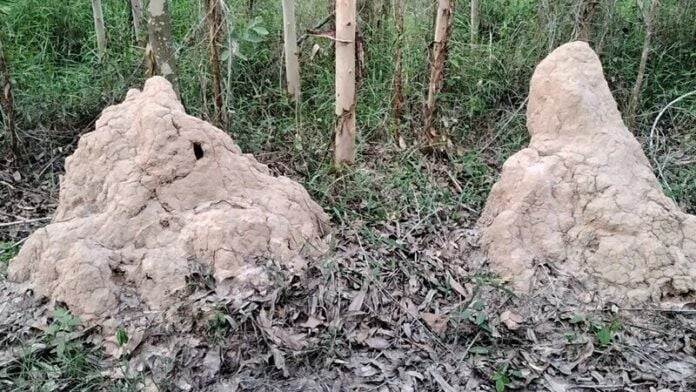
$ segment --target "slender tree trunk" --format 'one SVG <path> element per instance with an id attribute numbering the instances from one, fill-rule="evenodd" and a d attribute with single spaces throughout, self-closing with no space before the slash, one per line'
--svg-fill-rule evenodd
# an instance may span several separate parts
<path id="1" fill-rule="evenodd" d="M 142 18 L 142 0 L 130 0 L 132 14 L 134 33 L 137 41 L 140 35 Z"/>
<path id="2" fill-rule="evenodd" d="M 286 86 L 287 92 L 293 102 L 297 102 L 300 95 L 300 73 L 296 32 L 296 28 L 294 0 L 282 0 L 284 31 L 284 47 L 286 78 Z"/>
<path id="3" fill-rule="evenodd" d="M 434 124 L 434 114 L 436 102 L 436 97 L 440 90 L 444 74 L 447 47 L 447 43 L 451 30 L 451 17 L 454 0 L 439 0 L 435 24 L 434 40 L 432 46 L 430 63 L 430 74 L 427 98 L 424 109 L 424 119 L 423 142 L 430 143 L 439 136 Z"/>
<path id="4" fill-rule="evenodd" d="M 222 85 L 220 64 L 219 57 L 219 39 L 222 26 L 222 21 L 219 0 L 203 0 L 205 5 L 206 15 L 206 22 L 208 29 L 210 52 L 210 67 L 212 76 L 214 112 L 213 121 L 214 125 L 222 129 L 226 129 L 226 110 L 223 103 Z"/>
<path id="5" fill-rule="evenodd" d="M 650 49 L 650 44 L 654 29 L 654 21 L 657 11 L 658 0 L 651 0 L 650 8 L 645 18 L 645 35 L 641 57 L 637 74 L 636 81 L 634 86 L 626 113 L 626 122 L 629 129 L 633 127 L 635 120 L 635 114 L 638 104 L 647 61 Z"/>
<path id="6" fill-rule="evenodd" d="M 479 0 L 470 0 L 470 38 L 471 44 L 476 44 L 478 40 L 478 35 L 480 22 L 479 9 Z"/>
<path id="7" fill-rule="evenodd" d="M 11 158 L 10 160 L 14 161 L 19 158 L 18 141 L 15 124 L 15 116 L 13 100 L 11 80 L 5 57 L 1 36 L 0 39 L 0 80 L 2 91 L 0 98 L 0 105 L 3 114 L 5 131 L 9 141 L 9 151 Z"/>
<path id="8" fill-rule="evenodd" d="M 579 11 L 573 35 L 577 38 L 576 39 L 588 42 L 590 37 L 591 28 L 595 10 L 599 0 L 582 0 L 581 7 Z"/>
<path id="9" fill-rule="evenodd" d="M 104 20 L 101 0 L 91 0 L 93 15 L 95 31 L 97 36 L 97 44 L 99 56 L 103 56 L 106 50 L 106 45 L 107 45 L 105 25 Z"/>
<path id="10" fill-rule="evenodd" d="M 394 47 L 394 63 L 393 86 L 392 111 L 392 116 L 394 124 L 399 124 L 400 120 L 403 101 L 402 61 L 401 56 L 403 37 L 403 0 L 395 0 L 394 11 L 394 18 L 396 37 Z M 398 142 L 398 133 L 394 135 Z"/>
<path id="11" fill-rule="evenodd" d="M 175 54 L 173 47 L 173 40 L 171 32 L 171 25 L 168 7 L 167 0 L 149 0 L 147 11 L 148 15 L 148 24 L 149 42 L 155 61 L 155 67 L 158 74 L 164 77 L 171 82 L 178 96 L 179 93 L 177 75 L 177 68 Z"/>
<path id="12" fill-rule="evenodd" d="M 336 0 L 335 69 L 336 87 L 335 85 L 336 97 L 335 152 L 335 166 L 340 169 L 343 165 L 354 162 L 355 154 L 356 121 L 355 105 L 356 63 L 355 56 L 356 42 L 356 0 Z"/>

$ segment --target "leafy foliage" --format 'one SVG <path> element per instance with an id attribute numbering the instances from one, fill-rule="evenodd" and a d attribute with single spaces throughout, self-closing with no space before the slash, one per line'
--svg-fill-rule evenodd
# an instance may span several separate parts
<path id="1" fill-rule="evenodd" d="M 613 340 L 615 336 L 616 332 L 621 331 L 622 327 L 621 323 L 617 320 L 613 320 L 607 324 L 594 324 L 595 334 L 598 343 L 602 346 L 606 346 L 610 344 Z"/>
<path id="2" fill-rule="evenodd" d="M 118 327 L 115 333 L 116 341 L 118 346 L 121 347 L 125 346 L 128 342 L 129 338 L 126 331 L 122 327 Z"/>
<path id="3" fill-rule="evenodd" d="M 65 309 L 59 307 L 53 310 L 52 320 L 46 329 L 19 349 L 17 357 L 7 366 L 0 370 L 0 378 L 6 386 L 8 381 L 12 391 L 93 390 L 105 390 L 136 391 L 137 380 L 125 378 L 118 381 L 113 381 L 106 378 L 101 374 L 101 353 L 99 349 L 91 346 L 84 341 L 84 332 L 80 327 L 80 320 Z"/>
<path id="4" fill-rule="evenodd" d="M 0 0 L 0 16 L 5 16 L 10 13 L 10 8 L 15 0 Z"/>
<path id="5" fill-rule="evenodd" d="M 0 278 L 6 273 L 7 267 L 10 261 L 17 253 L 19 249 L 17 244 L 6 242 L 0 241 Z"/>

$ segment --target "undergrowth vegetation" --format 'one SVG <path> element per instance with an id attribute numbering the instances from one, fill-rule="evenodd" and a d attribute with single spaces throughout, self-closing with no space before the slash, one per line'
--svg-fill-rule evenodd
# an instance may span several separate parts
<path id="1" fill-rule="evenodd" d="M 495 173 L 505 159 L 528 141 L 524 123 L 524 104 L 533 67 L 552 48 L 574 37 L 573 25 L 579 11 L 578 1 L 497 0 L 482 2 L 479 43 L 470 42 L 468 8 L 462 3 L 456 8 L 443 90 L 438 99 L 438 127 L 447 132 L 456 147 L 445 163 L 453 173 L 465 171 L 474 193 L 485 194 L 490 184 L 489 172 Z M 103 106 L 120 100 L 128 88 L 140 86 L 144 78 L 142 54 L 146 36 L 134 37 L 127 1 L 109 1 L 103 4 L 108 36 L 108 51 L 103 61 L 98 59 L 89 2 L 28 0 L 14 3 L 1 25 L 14 85 L 19 124 L 26 149 L 54 135 L 69 144 L 78 133 L 87 131 Z M 247 152 L 278 152 L 318 198 L 327 198 L 326 190 L 347 179 L 353 192 L 361 192 L 361 199 L 387 205 L 390 201 L 375 195 L 360 170 L 339 181 L 327 175 L 333 118 L 333 48 L 329 39 L 310 36 L 301 42 L 303 96 L 297 112 L 282 90 L 282 23 L 279 3 L 268 1 L 226 1 L 227 29 L 222 51 L 224 96 L 230 119 L 228 131 Z M 673 99 L 693 89 L 696 82 L 694 40 L 696 10 L 681 0 L 666 0 L 660 6 L 634 131 L 646 143 L 657 112 Z M 395 150 L 389 118 L 393 68 L 392 47 L 395 37 L 392 15 L 384 15 L 368 24 L 368 13 L 364 8 L 358 18 L 364 42 L 365 67 L 359 77 L 357 112 L 362 166 L 371 167 L 375 150 Z M 605 73 L 621 109 L 625 107 L 636 77 L 644 33 L 642 2 L 625 0 L 599 3 L 589 40 L 603 61 Z M 696 174 L 691 164 L 696 150 L 696 98 L 690 97 L 668 110 L 653 132 L 656 149 L 650 152 L 666 191 L 691 213 L 696 209 Z M 190 114 L 206 118 L 212 113 L 203 14 L 198 2 L 172 0 L 171 13 L 179 64 L 182 98 Z M 405 3 L 403 53 L 405 107 L 403 120 L 397 125 L 409 145 L 420 130 L 421 107 L 427 75 L 427 48 L 431 38 L 433 3 L 421 0 Z M 388 176 L 407 178 L 423 175 L 419 154 L 409 149 L 389 154 L 389 161 L 371 169 Z M 320 0 L 299 2 L 297 11 L 300 34 L 327 16 L 327 6 Z M 339 210 L 352 198 L 343 194 L 330 207 Z M 477 206 L 482 200 L 459 190 L 461 198 Z M 481 176 L 480 163 L 489 167 Z M 49 132 L 34 132 L 38 128 L 47 128 Z"/>
<path id="2" fill-rule="evenodd" d="M 80 320 L 63 308 L 58 307 L 53 312 L 50 322 L 44 331 L 17 348 L 16 358 L 0 367 L 0 379 L 10 379 L 13 383 L 9 391 L 15 392 L 24 391 L 62 391 L 95 390 L 114 392 L 135 391 L 138 380 L 126 377 L 124 372 L 120 377 L 111 378 L 104 377 L 101 348 L 87 343 L 85 339 L 89 334 L 80 325 Z"/>
<path id="3" fill-rule="evenodd" d="M 4 277 L 10 260 L 16 255 L 18 249 L 17 245 L 11 243 L 0 241 L 0 277 Z"/>

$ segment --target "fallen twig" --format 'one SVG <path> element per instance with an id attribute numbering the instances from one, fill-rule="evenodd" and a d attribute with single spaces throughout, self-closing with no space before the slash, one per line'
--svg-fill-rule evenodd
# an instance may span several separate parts
<path id="1" fill-rule="evenodd" d="M 12 222 L 0 223 L 0 227 L 7 227 L 22 224 L 40 222 L 38 221 L 43 221 L 52 219 L 52 217 L 43 217 L 39 218 L 30 219 L 14 221 Z"/>
<path id="2" fill-rule="evenodd" d="M 619 308 L 618 311 L 641 312 L 648 312 L 671 313 L 694 314 L 696 314 L 696 309 L 670 309 L 648 308 Z"/>

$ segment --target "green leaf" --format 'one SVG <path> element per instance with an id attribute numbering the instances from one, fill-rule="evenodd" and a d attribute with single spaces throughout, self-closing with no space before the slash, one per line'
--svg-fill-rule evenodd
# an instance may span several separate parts
<path id="1" fill-rule="evenodd" d="M 585 321 L 584 315 L 577 313 L 578 314 L 574 314 L 570 320 L 570 323 L 573 324 L 577 324 Z"/>
<path id="2" fill-rule="evenodd" d="M 71 328 L 80 324 L 80 320 L 76 317 L 71 314 L 68 310 L 64 308 L 59 307 L 54 309 L 53 313 L 54 321 L 58 326 L 60 330 L 69 331 L 73 329 Z"/>
<path id="3" fill-rule="evenodd" d="M 468 320 L 471 316 L 471 311 L 467 310 L 463 310 L 465 311 L 457 312 L 453 312 L 450 317 L 452 321 L 458 323 L 464 320 Z"/>
<path id="4" fill-rule="evenodd" d="M 491 380 L 495 381 L 495 386 L 496 392 L 503 392 L 508 384 L 509 384 L 510 380 L 505 371 L 506 370 L 496 370 L 491 377 Z"/>
<path id="5" fill-rule="evenodd" d="M 256 26 L 252 27 L 252 29 L 254 32 L 260 36 L 265 36 L 269 34 L 269 32 L 265 27 L 261 26 Z"/>
<path id="6" fill-rule="evenodd" d="M 571 343 L 576 340 L 577 336 L 577 334 L 576 333 L 572 331 L 567 331 L 569 332 L 564 332 L 563 336 L 564 336 L 569 343 Z"/>
<path id="7" fill-rule="evenodd" d="M 478 326 L 482 325 L 486 320 L 486 316 L 484 312 L 477 312 L 475 316 L 475 319 L 474 323 Z"/>
<path id="8" fill-rule="evenodd" d="M 66 343 L 64 339 L 57 339 L 56 346 L 56 353 L 60 358 L 64 357 L 64 355 L 66 347 Z"/>
<path id="9" fill-rule="evenodd" d="M 119 347 L 123 347 L 124 345 L 128 343 L 129 339 L 127 334 L 125 330 L 121 327 L 118 327 L 115 334 L 116 340 Z"/>
<path id="10" fill-rule="evenodd" d="M 479 311 L 483 309 L 483 304 L 480 300 L 476 300 L 472 303 L 471 307 L 475 308 L 474 309 Z"/>
<path id="11" fill-rule="evenodd" d="M 52 323 L 46 328 L 45 333 L 48 335 L 54 335 L 58 332 L 59 328 L 59 327 L 56 323 Z"/>
<path id="12" fill-rule="evenodd" d="M 247 42 L 255 43 L 259 43 L 263 41 L 263 37 L 260 36 L 254 33 L 253 30 L 251 30 L 246 32 L 242 35 L 242 39 Z"/>
<path id="13" fill-rule="evenodd" d="M 14 244 L 7 242 L 0 241 L 0 263 L 9 263 L 9 260 L 13 258 L 18 252 L 19 248 Z"/>
<path id="14" fill-rule="evenodd" d="M 506 385 L 505 381 L 501 378 L 500 378 L 495 381 L 495 386 L 496 392 L 504 392 Z"/>
<path id="15" fill-rule="evenodd" d="M 605 346 L 609 344 L 611 342 L 613 335 L 612 331 L 607 327 L 605 326 L 596 332 L 596 337 L 600 345 Z"/>

